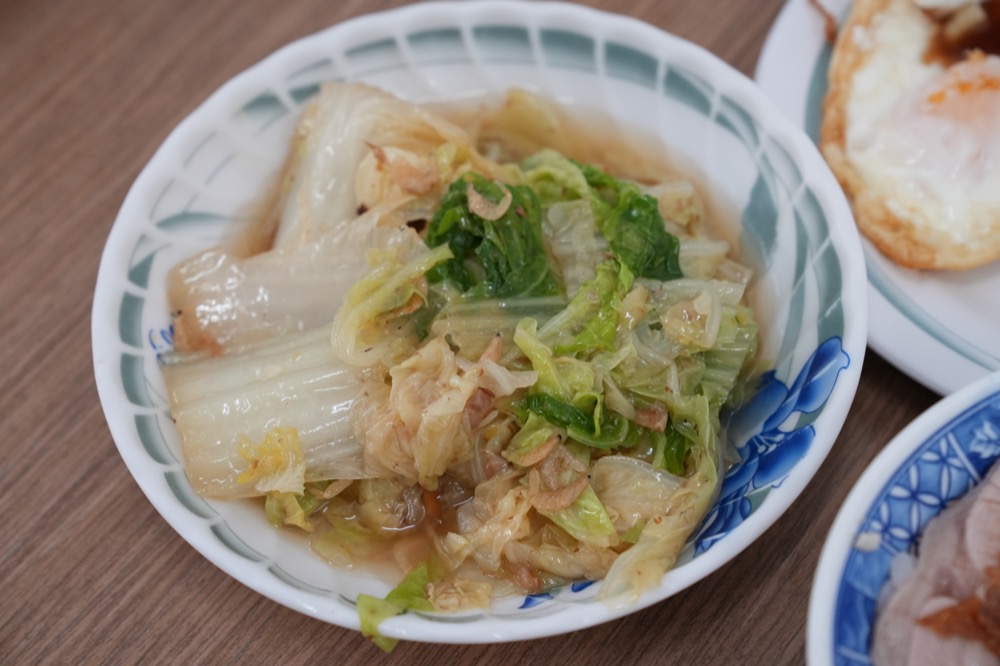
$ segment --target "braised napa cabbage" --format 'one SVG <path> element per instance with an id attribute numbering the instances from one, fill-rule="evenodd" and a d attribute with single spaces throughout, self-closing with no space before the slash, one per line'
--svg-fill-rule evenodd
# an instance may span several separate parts
<path id="1" fill-rule="evenodd" d="M 170 274 L 169 295 L 175 318 L 176 350 L 163 361 L 169 399 L 193 489 L 207 498 L 261 498 L 271 524 L 307 532 L 317 553 L 339 566 L 393 564 L 404 583 L 386 600 L 359 598 L 365 633 L 377 638 L 380 619 L 412 609 L 453 610 L 481 606 L 497 595 L 540 592 L 574 579 L 603 579 L 602 598 L 631 601 L 675 565 L 716 495 L 724 466 L 719 414 L 747 377 L 757 346 L 757 325 L 744 296 L 751 272 L 732 258 L 728 244 L 706 233 L 707 215 L 691 183 L 656 170 L 643 181 L 621 176 L 614 158 L 596 164 L 600 151 L 573 151 L 584 143 L 559 109 L 519 90 L 469 129 L 362 84 L 330 84 L 310 103 L 298 126 L 274 199 L 246 239 L 193 256 Z"/>

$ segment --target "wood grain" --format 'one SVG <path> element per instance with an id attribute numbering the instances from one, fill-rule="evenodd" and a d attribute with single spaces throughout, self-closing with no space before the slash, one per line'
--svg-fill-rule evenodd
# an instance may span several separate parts
<path id="1" fill-rule="evenodd" d="M 343 664 L 385 663 L 675 663 L 791 664 L 804 662 L 804 632 L 809 589 L 822 542 L 838 506 L 867 463 L 895 433 L 937 398 L 870 353 L 853 410 L 825 466 L 792 509 L 742 555 L 702 582 L 664 602 L 625 618 L 585 631 L 536 641 L 477 646 L 403 644 L 388 658 L 355 633 L 299 615 L 264 598 L 225 575 L 179 538 L 145 499 L 119 457 L 105 425 L 94 384 L 89 330 L 92 293 L 103 244 L 129 185 L 172 128 L 223 82 L 289 41 L 355 15 L 404 3 L 387 1 L 148 0 L 140 3 L 111 0 L 6 0 L 0 4 L 0 294 L 0 516 L 4 538 L 0 542 L 0 664 L 152 663 Z M 635 16 L 705 46 L 749 75 L 781 0 L 698 2 L 694 0 L 603 0 L 586 4 Z"/>

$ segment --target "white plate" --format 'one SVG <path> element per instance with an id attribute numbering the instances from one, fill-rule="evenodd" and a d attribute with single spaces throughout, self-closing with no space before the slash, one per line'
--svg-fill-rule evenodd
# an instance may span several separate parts
<path id="1" fill-rule="evenodd" d="M 877 599 L 888 578 L 890 563 L 898 552 L 914 552 L 927 522 L 980 481 L 986 470 L 1000 458 L 1000 373 L 994 373 L 940 401 L 899 433 L 867 468 L 845 501 L 827 537 L 815 577 L 810 600 L 807 636 L 807 657 L 812 666 L 828 664 L 859 666 L 867 663 Z"/>
<path id="2" fill-rule="evenodd" d="M 389 619 L 381 628 L 387 636 L 412 640 L 467 643 L 525 639 L 582 629 L 655 603 L 698 581 L 741 552 L 789 507 L 822 463 L 840 431 L 857 387 L 865 350 L 866 302 L 864 261 L 845 198 L 814 147 L 751 82 L 704 50 L 637 21 L 568 4 L 513 2 L 422 3 L 340 24 L 290 45 L 228 82 L 177 127 L 143 170 L 127 196 L 105 247 L 95 292 L 92 330 L 97 388 L 117 448 L 143 492 L 178 533 L 225 572 L 268 597 L 310 616 L 355 629 L 359 626 L 354 600 L 359 592 L 384 596 L 391 585 L 373 576 L 334 569 L 268 525 L 261 511 L 245 502 L 204 500 L 193 492 L 182 469 L 179 442 L 167 408 L 158 355 L 172 340 L 165 284 L 168 268 L 247 223 L 241 214 L 279 169 L 301 107 L 322 82 L 332 79 L 363 80 L 414 101 L 442 101 L 494 96 L 518 84 L 566 102 L 603 111 L 622 125 L 651 133 L 700 173 L 710 174 L 709 195 L 735 212 L 730 222 L 758 271 L 755 285 L 764 356 L 775 363 L 754 398 L 732 417 L 728 430 L 741 459 L 728 473 L 718 499 L 678 565 L 633 605 L 613 606 L 594 600 L 600 584 L 580 583 L 535 596 L 500 599 L 489 609 L 460 616 L 416 613 Z"/>
<path id="3" fill-rule="evenodd" d="M 880 254 L 871 243 L 864 241 L 869 283 L 869 342 L 873 349 L 891 363 L 927 387 L 943 395 L 953 392 L 1000 367 L 1000 262 L 966 272 L 919 272 L 899 267 Z M 831 48 L 824 39 L 823 20 L 807 0 L 790 0 L 781 11 L 770 32 L 758 63 L 755 78 L 764 90 L 792 120 L 804 128 L 815 141 L 817 137 Z M 834 16 L 843 19 L 849 7 L 849 0 L 821 0 Z"/>

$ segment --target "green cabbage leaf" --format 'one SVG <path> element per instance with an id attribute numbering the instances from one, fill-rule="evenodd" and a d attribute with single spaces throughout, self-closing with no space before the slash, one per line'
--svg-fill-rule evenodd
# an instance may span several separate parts
<path id="1" fill-rule="evenodd" d="M 433 606 L 427 596 L 426 589 L 430 580 L 429 569 L 426 562 L 421 562 L 409 572 L 402 582 L 390 591 L 384 599 L 361 593 L 357 598 L 357 604 L 362 634 L 386 652 L 392 652 L 399 640 L 383 636 L 379 631 L 380 625 L 387 619 L 400 615 L 408 610 L 429 611 L 433 610 Z"/>
<path id="2" fill-rule="evenodd" d="M 498 298 L 543 296 L 563 293 L 563 288 L 550 266 L 542 234 L 541 205 L 535 192 L 528 186 L 502 184 L 470 172 L 450 185 L 429 224 L 426 242 L 431 248 L 447 244 L 455 257 L 434 269 L 427 275 L 432 282 L 449 280 L 470 298 Z"/>

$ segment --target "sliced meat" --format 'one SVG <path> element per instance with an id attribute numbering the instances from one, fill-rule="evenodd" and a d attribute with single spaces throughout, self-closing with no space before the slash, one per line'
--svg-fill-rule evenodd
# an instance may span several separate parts
<path id="1" fill-rule="evenodd" d="M 992 572 L 1000 563 L 1000 464 L 979 485 L 959 501 L 950 506 L 928 524 L 921 539 L 916 567 L 904 582 L 894 581 L 898 586 L 880 610 L 876 621 L 872 646 L 872 663 L 878 666 L 936 664 L 1000 664 L 1000 654 L 993 652 L 981 641 L 952 635 L 939 624 L 938 631 L 918 624 L 919 620 L 947 608 L 961 605 L 964 601 L 983 594 Z"/>
<path id="2" fill-rule="evenodd" d="M 967 552 L 974 567 L 979 570 L 985 572 L 987 568 L 1000 565 L 1000 466 L 997 471 L 991 474 L 977 487 L 973 504 L 967 517 L 965 531 Z"/>
<path id="3" fill-rule="evenodd" d="M 942 666 L 946 664 L 952 664 L 956 666 L 1000 666 L 1000 659 L 980 642 L 959 636 L 944 636 L 929 628 L 918 625 L 913 632 L 908 661 L 902 662 L 910 666 Z M 958 602 L 953 598 L 939 597 L 928 601 L 919 613 L 921 617 L 926 617 L 952 607 Z"/>

